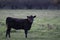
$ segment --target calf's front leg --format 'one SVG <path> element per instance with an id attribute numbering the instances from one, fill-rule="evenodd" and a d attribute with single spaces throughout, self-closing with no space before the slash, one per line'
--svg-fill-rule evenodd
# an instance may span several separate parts
<path id="1" fill-rule="evenodd" d="M 25 30 L 25 36 L 27 39 L 27 36 L 28 30 Z"/>

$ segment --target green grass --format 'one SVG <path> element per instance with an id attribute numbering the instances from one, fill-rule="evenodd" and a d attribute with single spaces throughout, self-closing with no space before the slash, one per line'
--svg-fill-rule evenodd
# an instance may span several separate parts
<path id="1" fill-rule="evenodd" d="M 0 10 L 0 40 L 6 40 L 5 36 L 6 32 L 6 24 L 5 23 L 6 17 L 10 16 L 11 17 L 22 18 L 26 18 L 27 15 L 36 15 L 38 17 L 35 18 L 30 31 L 28 33 L 28 38 L 25 38 L 24 33 L 24 31 L 22 30 L 16 30 L 12 29 L 11 32 L 11 36 L 10 40 L 60 40 L 60 10 Z M 51 29 L 46 25 L 49 24 L 51 28 Z"/>

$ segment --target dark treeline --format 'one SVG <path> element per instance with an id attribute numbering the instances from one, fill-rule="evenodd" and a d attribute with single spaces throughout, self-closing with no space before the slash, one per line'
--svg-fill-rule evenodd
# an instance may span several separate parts
<path id="1" fill-rule="evenodd" d="M 0 0 L 0 9 L 60 9 L 60 2 L 56 3 L 58 4 L 51 3 L 51 0 Z"/>

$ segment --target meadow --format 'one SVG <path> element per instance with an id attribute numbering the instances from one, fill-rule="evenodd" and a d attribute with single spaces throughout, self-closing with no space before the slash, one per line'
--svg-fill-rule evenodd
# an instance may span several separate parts
<path id="1" fill-rule="evenodd" d="M 25 38 L 24 34 L 24 30 L 18 30 L 12 29 L 11 32 L 11 36 L 10 40 L 60 40 L 60 10 L 10 10 L 6 9 L 8 10 L 0 10 L 0 40 L 6 40 L 5 33 L 6 35 L 6 23 L 5 22 L 7 21 L 5 21 L 7 17 L 11 17 L 20 18 L 27 18 L 27 16 L 32 15 L 36 15 L 36 18 L 35 18 L 30 31 L 28 33 L 28 38 Z"/>

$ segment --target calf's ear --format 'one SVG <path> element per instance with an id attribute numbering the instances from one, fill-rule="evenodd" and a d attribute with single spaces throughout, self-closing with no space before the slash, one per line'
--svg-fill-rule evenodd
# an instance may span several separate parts
<path id="1" fill-rule="evenodd" d="M 36 16 L 35 14 L 34 19 Z"/>

